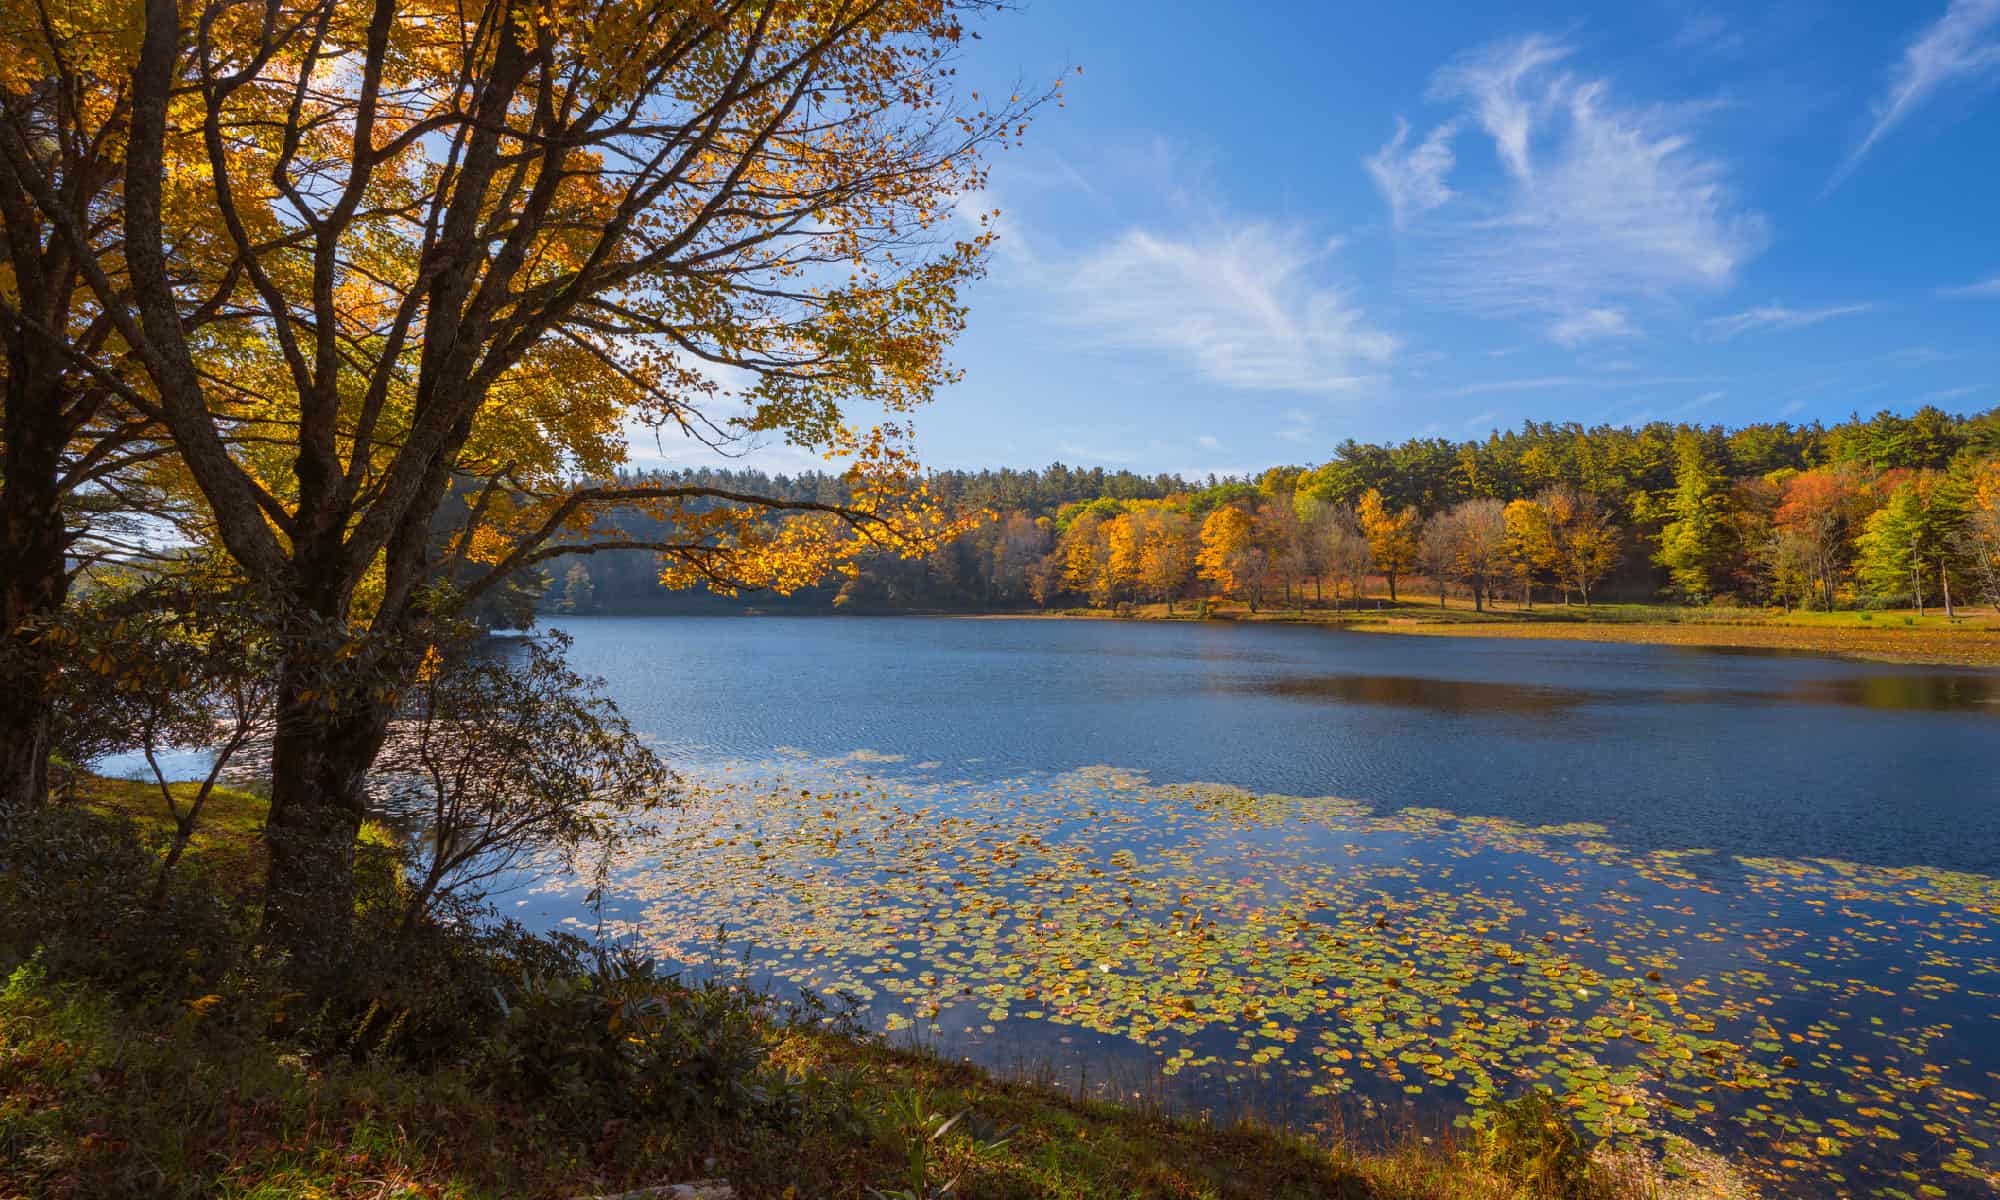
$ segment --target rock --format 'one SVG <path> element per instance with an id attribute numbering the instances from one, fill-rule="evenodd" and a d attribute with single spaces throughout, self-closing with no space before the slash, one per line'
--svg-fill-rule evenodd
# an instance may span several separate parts
<path id="1" fill-rule="evenodd" d="M 652 1186 L 615 1194 L 596 1194 L 576 1197 L 572 1200 L 735 1200 L 735 1194 L 727 1180 L 713 1179 L 676 1184 Z"/>

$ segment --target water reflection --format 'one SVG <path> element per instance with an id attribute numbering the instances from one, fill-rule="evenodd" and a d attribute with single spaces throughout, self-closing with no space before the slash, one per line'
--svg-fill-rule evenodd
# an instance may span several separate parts
<path id="1" fill-rule="evenodd" d="M 2000 715 L 2000 677 L 1968 673 L 1914 673 L 1850 677 L 1800 678 L 1769 688 L 1684 687 L 1667 689 L 1567 687 L 1473 679 L 1401 675 L 1289 675 L 1232 681 L 1230 689 L 1292 699 L 1430 710 L 1441 713 L 1546 716 L 1591 705 L 1650 704 L 1800 703 L 1910 712 L 1972 712 Z"/>
<path id="2" fill-rule="evenodd" d="M 1241 690 L 1294 699 L 1401 707 L 1453 713 L 1491 713 L 1546 716 L 1598 699 L 1604 694 L 1579 689 L 1417 676 L 1353 675 L 1312 675 L 1246 680 L 1235 685 Z"/>

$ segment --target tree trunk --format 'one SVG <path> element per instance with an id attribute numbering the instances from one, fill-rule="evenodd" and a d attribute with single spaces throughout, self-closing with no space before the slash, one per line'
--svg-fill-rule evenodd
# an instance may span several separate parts
<path id="1" fill-rule="evenodd" d="M 1912 571 L 1913 600 L 1919 617 L 1925 615 L 1925 608 L 1921 580 L 1921 569 L 1920 564 L 1913 564 Z"/>
<path id="2" fill-rule="evenodd" d="M 355 899 L 355 847 L 366 808 L 364 780 L 384 739 L 390 713 L 387 705 L 350 700 L 348 710 L 328 718 L 299 696 L 305 689 L 302 673 L 287 669 L 281 677 L 278 728 L 272 745 L 272 800 L 265 834 L 269 855 L 262 931 L 267 947 L 286 954 L 293 977 L 304 983 L 323 984 L 335 978 L 348 953 Z"/>
<path id="3" fill-rule="evenodd" d="M 51 724 L 48 657 L 34 642 L 33 624 L 59 613 L 68 589 L 65 559 L 66 537 L 60 490 L 61 453 L 65 441 L 59 395 L 31 385 L 32 367 L 10 346 L 5 403 L 5 455 L 0 464 L 0 621 L 0 779 L 0 828 L 18 814 L 39 806 L 47 798 Z"/>
<path id="4" fill-rule="evenodd" d="M 1949 586 L 1948 569 L 1945 563 L 1940 560 L 1939 569 L 1942 593 L 1942 600 L 1945 614 L 1949 620 L 1955 617 L 1955 612 Z"/>
<path id="5" fill-rule="evenodd" d="M 1392 604 L 1397 601 L 1396 576 L 1393 572 L 1386 574 L 1386 581 L 1389 592 L 1389 599 Z"/>

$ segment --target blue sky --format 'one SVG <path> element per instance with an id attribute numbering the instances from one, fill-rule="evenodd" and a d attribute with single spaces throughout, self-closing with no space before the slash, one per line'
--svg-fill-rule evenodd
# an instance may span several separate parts
<path id="1" fill-rule="evenodd" d="M 1330 3 L 1036 0 L 986 22 L 960 73 L 968 84 L 1001 92 L 1082 66 L 1019 147 L 996 155 L 989 186 L 966 210 L 999 208 L 1002 237 L 989 276 L 970 291 L 971 325 L 956 355 L 967 377 L 919 415 L 920 447 L 932 466 L 1087 464 L 1205 475 L 1324 460 L 1340 438 L 1472 437 L 1531 418 L 1592 422 L 1809 420 L 1930 404 L 1969 412 L 2000 405 L 2000 0 L 1871 0 L 1838 4 L 1632 0 L 1629 4 Z M 777 449 L 752 460 L 783 469 L 791 456 Z"/>

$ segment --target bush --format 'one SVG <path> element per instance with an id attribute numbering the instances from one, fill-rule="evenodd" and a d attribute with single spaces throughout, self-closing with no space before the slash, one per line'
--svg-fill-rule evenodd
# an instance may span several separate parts
<path id="1" fill-rule="evenodd" d="M 1495 1107 L 1483 1134 L 1489 1165 L 1502 1176 L 1529 1189 L 1530 1194 L 1552 1200 L 1584 1200 L 1593 1195 L 1592 1159 L 1569 1115 L 1551 1091 L 1538 1087 Z"/>
<path id="2" fill-rule="evenodd" d="M 508 1094 L 528 1102 L 566 1128 L 582 1132 L 614 1119 L 662 1118 L 683 1126 L 739 1119 L 771 1102 L 778 1081 L 767 1073 L 772 1026 L 757 999 L 739 988 L 713 982 L 693 986 L 659 976 L 650 959 L 618 955 L 589 973 L 533 977 L 504 1001 L 502 1021 L 481 1049 L 479 1072 Z"/>
<path id="3" fill-rule="evenodd" d="M 179 998 L 211 991 L 236 966 L 248 932 L 246 915 L 202 877 L 181 877 L 154 903 L 149 902 L 159 864 L 158 850 L 126 820 L 72 807 L 53 807 L 25 815 L 0 846 L 0 971 L 11 971 L 32 956 L 53 976 L 88 979 L 115 993 L 138 998 Z"/>

